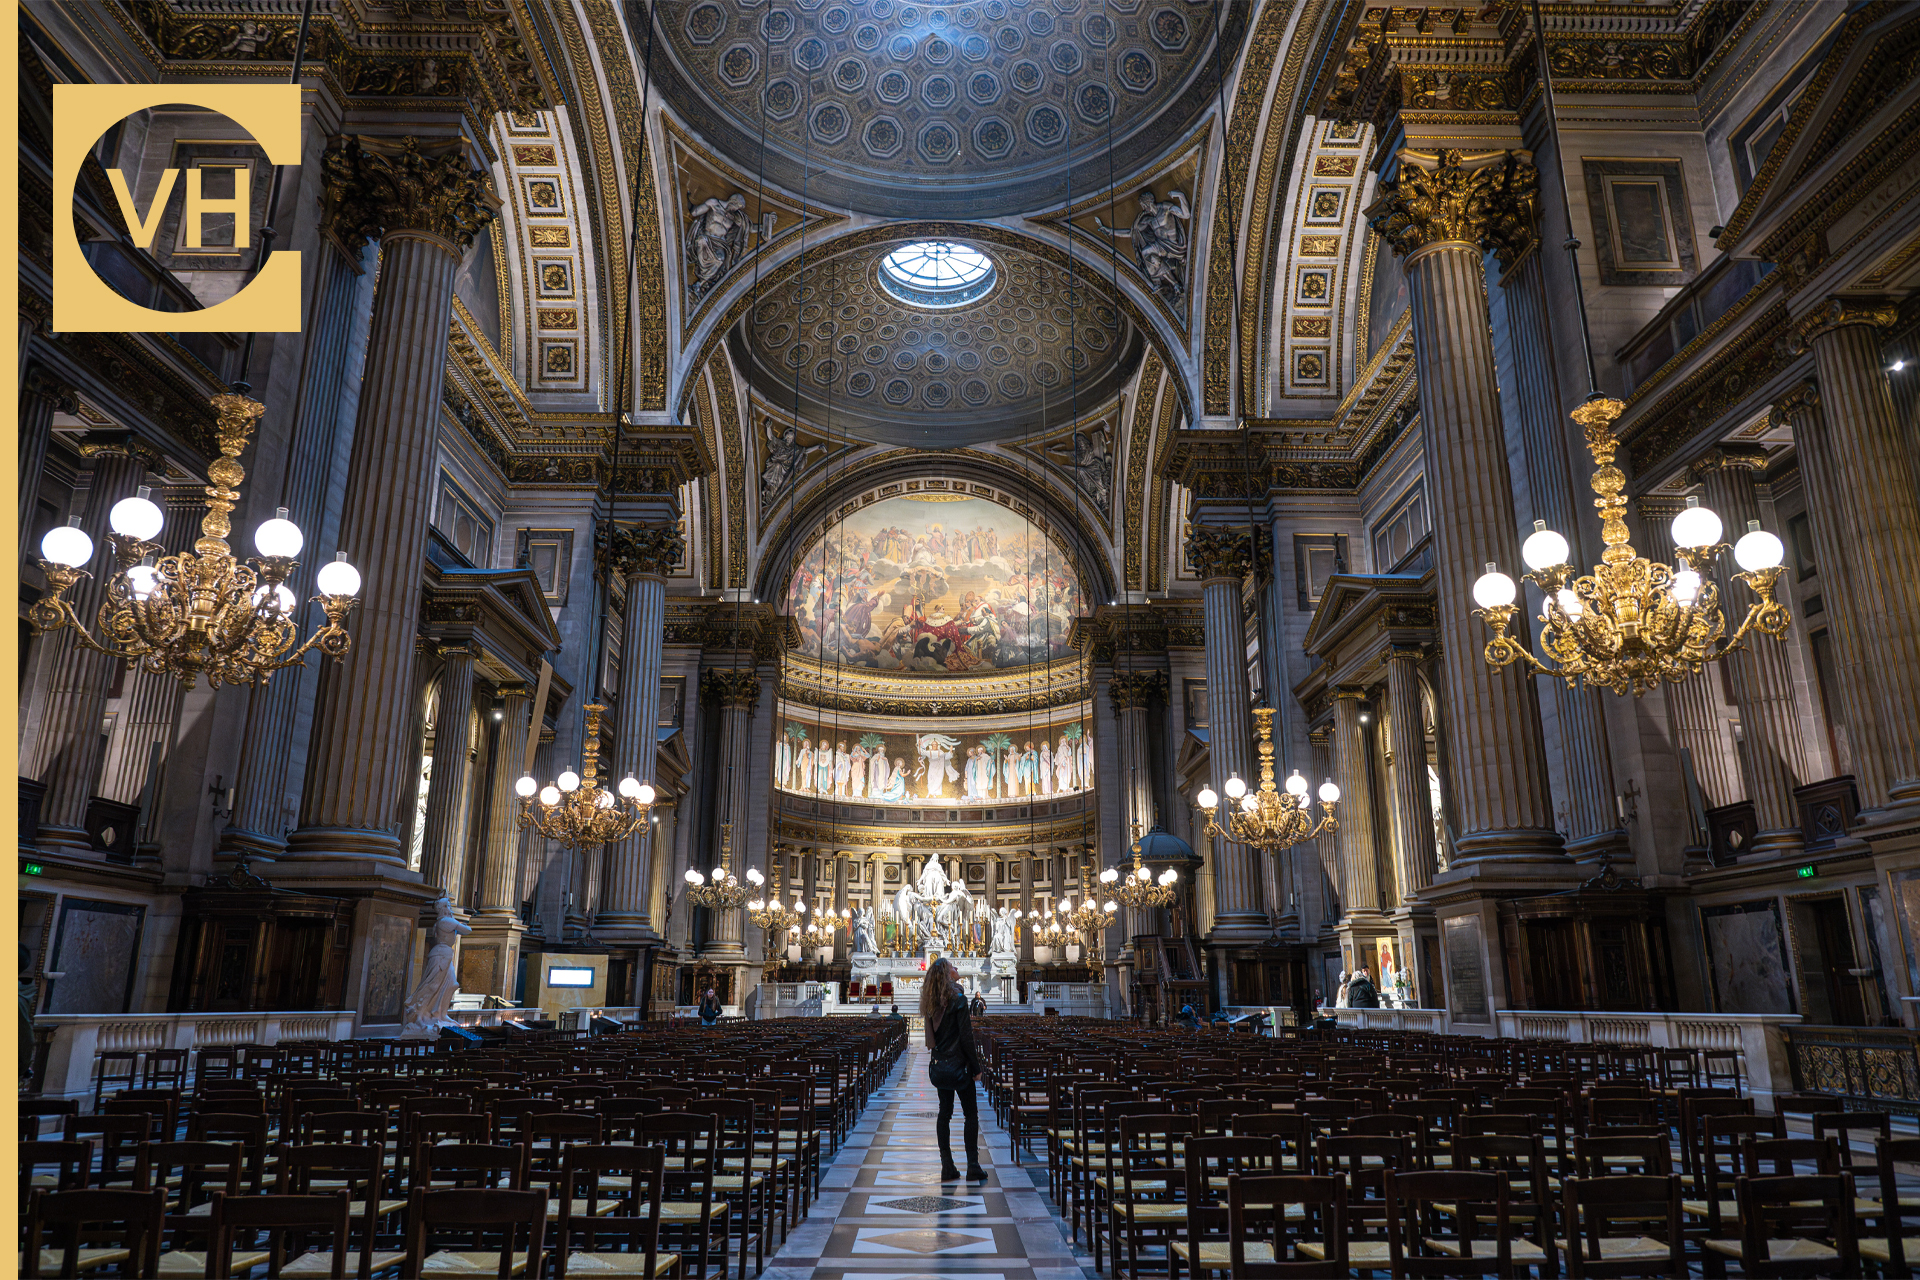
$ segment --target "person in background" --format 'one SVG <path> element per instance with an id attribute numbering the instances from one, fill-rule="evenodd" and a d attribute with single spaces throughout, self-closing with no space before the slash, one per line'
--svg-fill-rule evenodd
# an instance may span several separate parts
<path id="1" fill-rule="evenodd" d="M 1177 1024 L 1196 1031 L 1199 1026 L 1199 1020 L 1192 1004 L 1183 1004 L 1175 1020 Z"/>
<path id="2" fill-rule="evenodd" d="M 901 1022 L 905 1021 L 899 1010 L 898 1005 L 894 1003 L 888 1016 L 890 1021 Z"/>
<path id="3" fill-rule="evenodd" d="M 964 1137 L 967 1160 L 966 1181 L 985 1182 L 988 1176 L 977 1161 L 979 1123 L 976 1084 L 983 1070 L 973 1039 L 970 1009 L 953 964 L 943 956 L 930 967 L 922 987 L 920 1007 L 925 1027 L 925 1044 L 933 1052 L 928 1077 L 938 1092 L 939 1102 L 937 1134 L 942 1161 L 941 1181 L 958 1181 L 961 1175 L 954 1163 L 951 1148 L 950 1127 L 956 1094 L 964 1112 Z"/>
<path id="4" fill-rule="evenodd" d="M 709 987 L 704 994 L 698 1006 L 698 1013 L 703 1027 L 711 1027 L 715 1025 L 722 1014 L 723 1008 L 715 988 Z"/>
<path id="5" fill-rule="evenodd" d="M 1346 1003 L 1349 1008 L 1380 1008 L 1380 1003 L 1378 993 L 1371 980 L 1367 968 L 1363 966 L 1355 970 L 1347 986 Z"/>
<path id="6" fill-rule="evenodd" d="M 972 999 L 970 1008 L 972 1016 L 977 1017 L 985 1016 L 986 1010 L 986 1003 L 982 994 L 976 992 Z"/>

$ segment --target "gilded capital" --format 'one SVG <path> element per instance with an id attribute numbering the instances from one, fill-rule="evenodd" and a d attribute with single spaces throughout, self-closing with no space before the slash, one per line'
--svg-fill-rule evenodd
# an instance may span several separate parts
<path id="1" fill-rule="evenodd" d="M 1833 297 L 1828 298 L 1795 324 L 1790 341 L 1802 350 L 1816 338 L 1850 325 L 1861 325 L 1884 329 L 1893 326 L 1898 318 L 1898 305 L 1884 298 L 1866 299 Z"/>
<path id="2" fill-rule="evenodd" d="M 1397 179 L 1380 184 L 1375 202 L 1364 211 L 1371 225 L 1402 257 L 1428 245 L 1453 242 L 1472 243 L 1495 253 L 1502 266 L 1509 266 L 1536 243 L 1538 175 L 1529 150 L 1466 153 L 1450 148 L 1434 154 L 1401 148 Z"/>
<path id="3" fill-rule="evenodd" d="M 1149 707 L 1155 698 L 1163 697 L 1167 686 L 1165 672 L 1153 671 L 1116 674 L 1110 678 L 1108 688 L 1113 707 L 1116 712 Z"/>
<path id="4" fill-rule="evenodd" d="M 1810 414 L 1818 410 L 1820 403 L 1819 385 L 1811 378 L 1785 392 L 1771 407 L 1773 412 L 1786 417 L 1790 424 L 1796 423 L 1800 415 Z"/>
<path id="5" fill-rule="evenodd" d="M 1765 471 L 1767 463 L 1767 452 L 1763 447 L 1720 443 L 1689 465 L 1691 477 L 1697 480 L 1716 472 L 1732 470 Z"/>
<path id="6" fill-rule="evenodd" d="M 642 575 L 665 576 L 680 559 L 684 549 L 684 542 L 676 524 L 668 522 L 618 525 L 612 530 L 610 560 L 615 570 L 627 579 Z"/>
<path id="7" fill-rule="evenodd" d="M 701 690 L 703 697 L 718 702 L 723 706 L 756 706 L 761 696 L 761 682 L 757 673 L 753 668 L 711 669 L 702 675 Z"/>
<path id="8" fill-rule="evenodd" d="M 1187 559 L 1196 574 L 1202 579 L 1219 578 L 1243 579 L 1253 570 L 1260 539 L 1236 528 L 1210 525 L 1195 525 L 1190 530 L 1186 544 Z"/>
<path id="9" fill-rule="evenodd" d="M 353 253 L 390 232 L 413 230 L 435 234 L 465 250 L 496 215 L 498 202 L 490 191 L 487 171 L 470 166 L 459 143 L 427 144 L 411 136 L 396 141 L 348 135 L 335 141 L 322 158 L 328 229 Z"/>

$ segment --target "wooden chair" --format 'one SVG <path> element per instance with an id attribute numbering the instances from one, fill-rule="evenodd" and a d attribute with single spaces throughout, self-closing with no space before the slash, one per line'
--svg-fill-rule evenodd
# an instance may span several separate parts
<path id="1" fill-rule="evenodd" d="M 1877 1175 L 1878 1161 L 1876 1151 L 1878 1142 L 1891 1139 L 1891 1114 L 1886 1112 L 1824 1112 L 1813 1115 L 1811 1123 L 1814 1138 L 1836 1138 L 1842 1166 L 1839 1170 L 1869 1181 Z M 1857 1148 L 1853 1142 L 1854 1134 L 1866 1134 L 1865 1142 Z"/>
<path id="2" fill-rule="evenodd" d="M 387 1173 L 383 1145 L 377 1142 L 364 1146 L 332 1143 L 284 1146 L 279 1151 L 277 1193 L 286 1197 L 339 1189 L 348 1195 L 349 1226 L 360 1237 L 352 1271 L 361 1280 L 397 1267 L 406 1257 L 404 1251 L 375 1251 L 382 1224 L 407 1205 L 407 1200 L 385 1197 L 382 1185 Z M 297 1268 L 315 1266 L 302 1258 L 281 1274 L 306 1274 Z"/>
<path id="3" fill-rule="evenodd" d="M 1226 1265 L 1206 1267 L 1210 1270 L 1226 1270 L 1236 1280 L 1345 1280 L 1351 1269 L 1346 1213 L 1347 1186 L 1340 1177 L 1289 1175 L 1261 1176 L 1229 1175 L 1226 1199 Z M 1298 1219 L 1287 1218 L 1287 1206 L 1299 1205 Z"/>
<path id="4" fill-rule="evenodd" d="M 1823 1277 L 1859 1275 L 1859 1257 L 1856 1243 L 1853 1180 L 1849 1174 L 1738 1179 L 1737 1188 L 1741 1231 L 1737 1239 L 1707 1239 L 1705 1250 L 1739 1262 L 1743 1276 L 1766 1280 L 1778 1277 Z"/>
<path id="5" fill-rule="evenodd" d="M 543 1235 L 547 1220 L 547 1196 L 544 1190 L 469 1188 L 430 1191 L 418 1186 L 412 1191 L 407 1212 L 408 1244 L 402 1275 L 411 1277 L 493 1274 L 497 1280 L 523 1275 L 540 1276 L 543 1271 Z M 438 1247 L 441 1242 L 468 1243 L 470 1248 L 450 1249 Z M 497 1246 L 489 1249 L 484 1241 L 497 1232 Z M 515 1248 L 524 1240 L 524 1250 Z"/>
<path id="6" fill-rule="evenodd" d="M 659 1146 L 576 1145 L 567 1150 L 555 1261 L 556 1280 L 572 1275 L 616 1277 L 626 1280 L 651 1280 L 680 1273 L 680 1255 L 661 1251 L 661 1211 L 665 1196 L 665 1147 Z M 616 1206 L 610 1214 L 601 1208 L 608 1199 Z M 613 1250 L 599 1248 L 600 1241 L 612 1242 Z"/>
<path id="7" fill-rule="evenodd" d="M 1199 1121 L 1194 1116 L 1173 1114 L 1120 1115 L 1114 1141 L 1109 1141 L 1103 1156 L 1105 1172 L 1094 1179 L 1096 1193 L 1108 1208 L 1104 1230 L 1111 1243 L 1114 1276 L 1138 1280 L 1140 1246 L 1162 1246 L 1170 1251 L 1174 1238 L 1188 1221 L 1188 1208 L 1182 1201 L 1182 1191 L 1192 1194 L 1193 1188 L 1185 1188 L 1185 1147 L 1195 1144 Z M 1095 1235 L 1096 1271 L 1101 1254 L 1101 1236 Z M 1126 1262 L 1122 1264 L 1123 1243 Z"/>
<path id="8" fill-rule="evenodd" d="M 161 1258 L 163 1273 L 182 1276 L 203 1274 L 211 1242 L 211 1201 L 216 1194 L 237 1195 L 246 1166 L 246 1153 L 240 1143 L 222 1142 L 149 1142 L 140 1148 L 135 1168 L 134 1187 L 139 1190 L 161 1190 L 166 1198 L 163 1226 L 171 1241 Z"/>
<path id="9" fill-rule="evenodd" d="M 1687 1277 L 1687 1269 L 1680 1202 L 1681 1186 L 1678 1176 L 1610 1175 L 1569 1179 L 1562 1190 L 1563 1220 L 1568 1237 L 1562 1243 L 1568 1274 L 1576 1280 L 1622 1280 L 1629 1277 Z M 1641 1228 L 1636 1235 L 1617 1234 L 1622 1222 Z"/>
<path id="10" fill-rule="evenodd" d="M 187 1141 L 240 1142 L 248 1156 L 247 1172 L 241 1190 L 243 1194 L 258 1194 L 262 1190 L 269 1146 L 267 1121 L 264 1115 L 256 1116 L 214 1112 L 189 1114 L 187 1128 Z"/>
<path id="11" fill-rule="evenodd" d="M 1635 1174 L 1642 1176 L 1666 1177 L 1672 1174 L 1670 1146 L 1664 1137 L 1648 1135 L 1634 1136 L 1603 1135 L 1581 1137 L 1574 1140 L 1574 1164 L 1577 1177 L 1592 1180 L 1616 1175 Z"/>
<path id="12" fill-rule="evenodd" d="M 122 1088 L 131 1088 L 136 1085 L 138 1064 L 140 1055 L 137 1051 L 105 1051 L 97 1053 L 94 1064 L 94 1080 L 95 1088 L 94 1105 L 97 1110 L 104 1097 L 104 1092 L 108 1085 L 116 1085 Z"/>
<path id="13" fill-rule="evenodd" d="M 744 1280 L 747 1254 L 750 1245 L 755 1253 L 756 1274 L 763 1272 L 772 1217 L 770 1169 L 760 1145 L 772 1117 L 764 1125 L 753 1100 L 737 1096 L 710 1097 L 701 1106 L 719 1126 L 720 1166 L 714 1176 L 715 1191 L 728 1203 L 739 1242 L 740 1278 Z"/>
<path id="14" fill-rule="evenodd" d="M 1876 1148 L 1879 1201 L 1876 1214 L 1883 1232 L 1883 1236 L 1859 1239 L 1857 1245 L 1862 1258 L 1877 1263 L 1885 1275 L 1904 1279 L 1914 1275 L 1916 1266 L 1920 1264 L 1920 1220 L 1920 1196 L 1901 1196 L 1896 1173 L 1897 1164 L 1920 1162 L 1920 1138 L 1881 1139 Z"/>
<path id="15" fill-rule="evenodd" d="M 347 1192 L 339 1191 L 327 1194 L 234 1196 L 217 1192 L 211 1206 L 212 1237 L 209 1252 L 212 1264 L 204 1273 L 180 1270 L 181 1277 L 204 1274 L 222 1280 L 266 1262 L 272 1275 L 318 1277 L 345 1280 L 350 1230 Z M 327 1250 L 314 1250 L 315 1236 L 325 1233 Z M 264 1249 L 256 1237 L 265 1234 Z"/>
<path id="16" fill-rule="evenodd" d="M 145 1280 L 157 1274 L 163 1228 L 164 1197 L 160 1191 L 89 1188 L 54 1192 L 36 1189 L 31 1196 L 25 1225 L 20 1275 L 28 1280 L 35 1280 L 44 1275 L 71 1277 L 82 1273 L 108 1273 Z"/>
<path id="17" fill-rule="evenodd" d="M 163 1087 L 178 1090 L 185 1088 L 190 1052 L 186 1049 L 157 1049 L 148 1051 L 142 1077 L 143 1086 L 149 1088 Z"/>
<path id="18" fill-rule="evenodd" d="M 1185 1230 L 1167 1240 L 1170 1280 L 1178 1280 L 1180 1263 L 1186 1263 L 1197 1278 L 1206 1272 L 1227 1270 L 1230 1255 L 1227 1198 L 1229 1180 L 1235 1177 L 1269 1177 L 1281 1174 L 1282 1146 L 1280 1138 L 1233 1135 L 1192 1137 L 1186 1140 L 1184 1156 Z"/>
<path id="19" fill-rule="evenodd" d="M 1541 1136 L 1485 1135 L 1456 1139 L 1452 1168 L 1458 1171 L 1495 1173 L 1504 1178 L 1509 1189 L 1507 1219 L 1518 1231 L 1510 1246 L 1514 1263 L 1524 1267 L 1539 1267 L 1544 1275 L 1558 1274 L 1554 1205 L 1549 1195 L 1549 1168 Z M 1443 1216 L 1454 1208 L 1442 1201 L 1433 1208 Z M 1484 1216 L 1480 1226 L 1491 1225 Z"/>
<path id="20" fill-rule="evenodd" d="M 1507 1181 L 1503 1174 L 1451 1171 L 1399 1173 L 1389 1170 L 1385 1174 L 1388 1268 L 1395 1277 L 1421 1277 L 1512 1276 L 1513 1267 Z M 1451 1233 L 1442 1228 L 1445 1223 L 1454 1224 Z"/>
<path id="21" fill-rule="evenodd" d="M 133 1166 L 140 1145 L 149 1139 L 150 1117 L 143 1115 L 96 1115 L 68 1116 L 63 1123 L 63 1135 L 66 1141 L 86 1141 L 98 1147 L 97 1165 L 91 1171 L 90 1182 L 97 1187 L 106 1188 L 114 1184 L 133 1187 Z"/>
<path id="22" fill-rule="evenodd" d="M 664 1190 L 660 1217 L 662 1226 L 684 1262 L 691 1256 L 696 1280 L 708 1280 L 708 1259 L 718 1256 L 718 1280 L 724 1280 L 730 1255 L 731 1223 L 729 1204 L 715 1195 L 714 1180 L 718 1158 L 718 1123 L 711 1116 L 665 1112 L 640 1118 L 640 1142 L 661 1144 L 665 1148 Z"/>

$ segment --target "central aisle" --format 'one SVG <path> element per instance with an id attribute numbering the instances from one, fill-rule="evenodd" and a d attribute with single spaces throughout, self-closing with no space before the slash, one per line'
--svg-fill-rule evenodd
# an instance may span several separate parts
<path id="1" fill-rule="evenodd" d="M 1097 1280 L 1089 1253 L 1073 1250 L 1046 1197 L 1044 1157 L 1013 1166 L 1007 1138 L 980 1092 L 981 1164 L 993 1175 L 985 1184 L 941 1184 L 935 1126 L 938 1096 L 926 1079 L 929 1054 L 916 1044 L 871 1101 L 847 1143 L 823 1173 L 821 1193 L 810 1215 L 769 1263 L 764 1280 L 917 1280 L 921 1277 L 964 1276 L 972 1280 Z M 964 1169 L 963 1118 L 956 1104 L 952 1128 L 955 1160 Z"/>

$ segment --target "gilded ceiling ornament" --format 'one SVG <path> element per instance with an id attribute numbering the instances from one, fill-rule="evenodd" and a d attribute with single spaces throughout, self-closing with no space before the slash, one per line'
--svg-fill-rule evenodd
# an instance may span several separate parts
<path id="1" fill-rule="evenodd" d="M 1885 329 L 1897 323 L 1899 309 L 1896 303 L 1883 299 L 1869 299 L 1830 297 L 1796 323 L 1789 339 L 1790 348 L 1795 354 L 1806 349 L 1815 338 L 1849 325 L 1862 325 Z"/>
<path id="2" fill-rule="evenodd" d="M 1399 165 L 1396 181 L 1380 183 L 1376 200 L 1364 212 L 1374 230 L 1388 239 L 1395 252 L 1403 257 L 1429 245 L 1467 242 L 1495 252 L 1503 267 L 1512 263 L 1534 243 L 1538 174 L 1528 150 L 1465 153 L 1452 148 L 1433 154 L 1402 148 L 1397 154 Z"/>
<path id="3" fill-rule="evenodd" d="M 487 171 L 470 165 L 460 144 L 423 144 L 411 135 L 397 141 L 349 135 L 332 145 L 322 158 L 328 218 L 333 233 L 354 253 L 391 231 L 414 230 L 435 234 L 466 250 L 482 229 L 494 220 L 498 203 L 490 191 Z"/>

